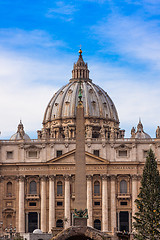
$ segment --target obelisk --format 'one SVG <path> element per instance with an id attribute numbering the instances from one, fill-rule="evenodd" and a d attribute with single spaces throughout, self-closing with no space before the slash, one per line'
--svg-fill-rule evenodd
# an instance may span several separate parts
<path id="1" fill-rule="evenodd" d="M 79 94 L 78 99 L 79 97 L 78 105 L 76 111 L 76 142 L 75 163 L 75 202 L 74 221 L 74 225 L 77 226 L 86 226 L 87 224 L 87 220 L 88 216 L 86 206 L 87 208 L 87 192 L 86 175 L 86 171 L 85 150 L 85 130 L 84 113 L 84 109 L 82 101 L 81 86 L 81 80 L 79 83 Z"/>

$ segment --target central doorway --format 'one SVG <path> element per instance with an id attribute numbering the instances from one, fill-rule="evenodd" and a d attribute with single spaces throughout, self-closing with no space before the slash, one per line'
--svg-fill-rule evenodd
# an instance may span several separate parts
<path id="1" fill-rule="evenodd" d="M 38 228 L 38 213 L 36 212 L 29 212 L 28 217 L 28 232 L 32 233 L 34 230 Z"/>

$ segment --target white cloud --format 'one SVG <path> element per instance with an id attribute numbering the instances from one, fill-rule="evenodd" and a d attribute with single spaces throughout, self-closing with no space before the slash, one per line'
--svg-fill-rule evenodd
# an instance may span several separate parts
<path id="1" fill-rule="evenodd" d="M 59 59 L 50 61 L 45 60 L 47 59 L 40 60 L 27 58 L 22 56 L 3 53 L 1 51 L 0 60 L 0 94 L 1 98 L 0 105 L 0 114 L 1 112 L 0 124 L 1 138 L 8 137 L 15 132 L 20 119 L 21 119 L 24 124 L 26 132 L 34 132 L 34 138 L 36 135 L 36 130 L 41 129 L 42 125 L 43 117 L 45 109 L 49 101 L 57 89 L 58 90 L 62 85 L 63 79 L 65 79 L 67 84 L 72 72 L 67 70 L 72 67 L 69 57 L 68 61 Z"/>
<path id="2" fill-rule="evenodd" d="M 10 47 L 15 47 L 19 48 L 23 47 L 24 49 L 27 48 L 36 47 L 51 48 L 56 47 L 65 46 L 65 44 L 63 41 L 59 40 L 55 40 L 54 37 L 52 37 L 46 32 L 42 30 L 24 31 L 26 30 L 18 29 L 10 29 L 6 28 L 8 29 L 0 29 L 0 46 L 5 46 L 9 48 Z"/>
<path id="3" fill-rule="evenodd" d="M 108 43 L 110 43 L 112 47 L 111 46 L 112 51 L 120 54 L 124 58 L 131 62 L 139 60 L 139 62 L 152 64 L 152 67 L 156 68 L 160 70 L 160 29 L 157 22 L 155 21 L 146 22 L 139 18 L 122 16 L 116 14 L 110 16 L 106 19 L 93 28 L 96 35 L 103 47 L 103 51 L 108 51 Z"/>
<path id="4" fill-rule="evenodd" d="M 63 1 L 58 1 L 56 2 L 56 6 L 55 8 L 51 8 L 49 9 L 47 14 L 45 15 L 48 17 L 52 18 L 57 17 L 67 21 L 71 21 L 72 19 L 73 14 L 77 11 L 77 9 L 74 4 L 67 2 L 69 3 L 67 3 Z"/>

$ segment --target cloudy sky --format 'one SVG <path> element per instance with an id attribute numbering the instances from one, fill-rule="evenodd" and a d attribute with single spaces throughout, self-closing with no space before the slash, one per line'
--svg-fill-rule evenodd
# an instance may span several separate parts
<path id="1" fill-rule="evenodd" d="M 45 109 L 52 95 L 63 85 L 67 84 L 71 76 L 71 72 L 74 62 L 77 61 L 79 46 L 82 45 L 83 54 L 84 60 L 88 63 L 90 71 L 90 77 L 95 84 L 99 85 L 106 90 L 114 102 L 118 111 L 120 122 L 120 127 L 126 130 L 126 137 L 130 137 L 130 128 L 137 125 L 139 118 L 141 118 L 145 131 L 155 138 L 156 125 L 160 125 L 160 0 L 77 0 L 73 1 L 67 0 L 13 0 L 0 0 L 0 123 L 1 139 L 7 139 L 17 130 L 17 126 L 21 118 L 25 126 L 25 130 L 32 138 L 36 138 L 36 131 L 41 128 Z"/>

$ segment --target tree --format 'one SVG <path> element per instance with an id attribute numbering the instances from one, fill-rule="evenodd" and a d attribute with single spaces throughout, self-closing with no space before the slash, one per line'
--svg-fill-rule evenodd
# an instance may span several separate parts
<path id="1" fill-rule="evenodd" d="M 138 240 L 148 240 L 146 239 L 153 240 L 160 239 L 160 177 L 159 172 L 157 168 L 157 164 L 155 156 L 152 150 L 150 149 L 147 154 L 146 161 L 144 168 L 143 173 L 141 184 L 140 192 L 137 199 L 136 198 L 135 202 L 137 206 L 137 211 L 135 214 L 134 218 L 135 222 L 133 224 L 135 232 L 134 234 L 134 238 Z"/>

